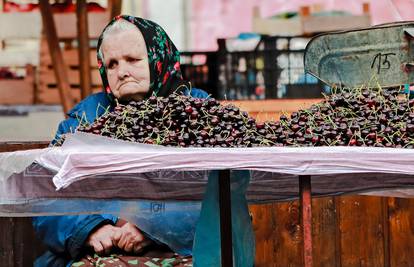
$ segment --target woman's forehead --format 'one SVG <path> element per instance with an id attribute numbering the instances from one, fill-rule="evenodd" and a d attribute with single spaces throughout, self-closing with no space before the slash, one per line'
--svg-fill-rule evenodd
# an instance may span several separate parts
<path id="1" fill-rule="evenodd" d="M 104 54 L 111 54 L 115 53 L 117 54 L 121 52 L 127 53 L 132 52 L 142 52 L 147 51 L 145 40 L 140 30 L 138 28 L 134 29 L 129 29 L 117 31 L 107 35 L 104 39 L 102 43 L 102 49 Z"/>

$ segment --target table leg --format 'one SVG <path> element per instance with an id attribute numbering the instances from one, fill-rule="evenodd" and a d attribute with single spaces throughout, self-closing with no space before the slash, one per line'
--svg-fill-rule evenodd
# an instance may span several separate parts
<path id="1" fill-rule="evenodd" d="M 233 267 L 232 242 L 232 230 L 231 207 L 231 199 L 230 176 L 230 170 L 219 170 L 219 197 L 220 219 L 220 227 L 221 249 L 221 267 Z"/>
<path id="2" fill-rule="evenodd" d="M 304 267 L 313 267 L 312 242 L 312 225 L 311 194 L 311 175 L 303 175 L 299 177 L 300 202 L 301 208 L 301 215 L 303 234 L 303 253 Z"/>

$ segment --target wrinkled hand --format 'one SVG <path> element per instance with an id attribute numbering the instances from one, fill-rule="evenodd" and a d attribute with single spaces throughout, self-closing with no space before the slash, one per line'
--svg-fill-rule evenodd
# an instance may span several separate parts
<path id="1" fill-rule="evenodd" d="M 141 252 L 144 247 L 148 245 L 153 241 L 147 239 L 146 240 L 144 236 L 141 232 L 135 225 L 128 222 L 121 227 L 117 229 L 120 231 L 117 231 L 115 238 L 115 239 L 119 241 L 116 243 L 117 247 L 127 252 L 130 252 L 137 253 Z"/>
<path id="2" fill-rule="evenodd" d="M 95 252 L 99 255 L 109 254 L 112 249 L 117 243 L 121 235 L 120 234 L 119 228 L 109 224 L 102 226 L 91 233 L 86 241 L 86 245 L 87 245 L 93 248 Z"/>

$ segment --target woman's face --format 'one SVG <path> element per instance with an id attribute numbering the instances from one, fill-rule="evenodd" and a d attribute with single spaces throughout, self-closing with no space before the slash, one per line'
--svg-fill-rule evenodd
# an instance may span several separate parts
<path id="1" fill-rule="evenodd" d="M 135 100 L 139 100 L 143 99 L 149 90 L 150 82 L 150 75 L 148 57 L 145 41 L 141 32 L 137 29 L 131 29 L 114 33 L 113 33 L 105 37 L 102 46 L 102 51 L 107 73 L 108 82 L 111 90 L 116 98 L 124 101 Z"/>

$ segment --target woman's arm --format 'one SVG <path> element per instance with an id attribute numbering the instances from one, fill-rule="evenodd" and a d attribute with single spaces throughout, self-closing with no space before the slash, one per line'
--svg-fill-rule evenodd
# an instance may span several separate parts
<path id="1" fill-rule="evenodd" d="M 73 216 L 48 216 L 34 217 L 32 220 L 35 232 L 42 242 L 53 252 L 68 258 L 75 258 L 79 256 L 86 240 L 91 232 L 104 225 L 110 224 L 115 225 L 119 219 L 112 215 L 75 215 Z M 61 122 L 58 127 L 55 138 L 51 143 L 53 145 L 61 136 L 63 134 L 74 132 L 79 123 L 78 119 L 71 117 Z"/>
<path id="2" fill-rule="evenodd" d="M 55 253 L 66 257 L 77 258 L 81 253 L 87 239 L 91 232 L 100 227 L 107 224 L 116 225 L 118 218 L 112 215 L 77 215 L 75 216 L 50 216 L 34 217 L 32 222 L 37 235 L 44 244 L 48 246 L 49 249 Z"/>

